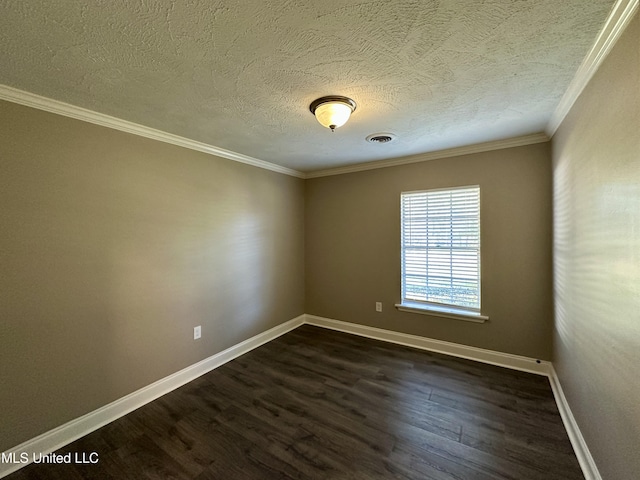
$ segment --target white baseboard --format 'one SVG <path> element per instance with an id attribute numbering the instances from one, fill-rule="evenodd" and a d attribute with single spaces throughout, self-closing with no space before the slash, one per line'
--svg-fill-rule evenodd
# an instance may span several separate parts
<path id="1" fill-rule="evenodd" d="M 0 479 L 29 464 L 33 457 L 33 453 L 50 453 L 80 438 L 195 379 L 204 374 L 302 325 L 304 321 L 304 314 L 255 336 L 149 385 L 111 403 L 40 435 L 3 453 L 4 458 L 13 458 L 18 459 L 18 463 L 9 463 L 0 462 Z M 29 461 L 23 463 L 19 463 L 22 453 L 27 453 Z"/>
<path id="2" fill-rule="evenodd" d="M 578 425 L 573 415 L 565 396 L 555 369 L 551 366 L 549 377 L 551 386 L 561 417 L 577 458 L 579 462 L 586 480 L 603 480 L 599 472 Z"/>
<path id="3" fill-rule="evenodd" d="M 440 353 L 531 373 L 547 376 L 550 382 L 554 397 L 573 448 L 586 480 L 602 480 L 594 460 L 575 420 L 563 391 L 559 380 L 551 362 L 541 361 L 527 357 L 509 354 L 437 340 L 336 320 L 307 314 L 303 323 L 379 340 Z"/>
<path id="4" fill-rule="evenodd" d="M 551 370 L 551 362 L 484 349 L 413 335 L 387 330 L 306 314 L 304 323 L 366 337 L 411 347 L 435 352 L 526 372 L 548 376 Z"/>
<path id="5" fill-rule="evenodd" d="M 397 344 L 444 354 L 536 374 L 548 376 L 561 416 L 586 480 L 602 480 L 594 461 L 567 402 L 552 364 L 546 361 L 448 342 L 311 315 L 305 314 L 279 325 L 130 394 L 2 453 L 3 457 L 20 459 L 20 453 L 27 453 L 29 459 L 33 459 L 33 453 L 50 453 L 80 438 L 216 368 L 302 325 L 307 324 Z M 0 479 L 30 463 L 0 463 Z"/>

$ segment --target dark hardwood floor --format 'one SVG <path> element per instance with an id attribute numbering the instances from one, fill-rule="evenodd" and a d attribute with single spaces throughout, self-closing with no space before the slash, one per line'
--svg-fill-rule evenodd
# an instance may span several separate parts
<path id="1" fill-rule="evenodd" d="M 32 464 L 6 478 L 12 480 L 35 479 L 247 479 L 388 479 L 567 480 L 584 478 L 563 426 L 547 378 L 354 336 L 310 326 L 303 326 L 219 368 L 63 448 L 59 452 L 99 453 L 98 464 Z"/>

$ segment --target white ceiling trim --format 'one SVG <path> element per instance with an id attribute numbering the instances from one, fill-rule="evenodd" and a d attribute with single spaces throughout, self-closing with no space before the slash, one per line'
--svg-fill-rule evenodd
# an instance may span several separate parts
<path id="1" fill-rule="evenodd" d="M 468 154 L 545 142 L 549 140 L 546 134 L 542 133 L 455 148 L 398 158 L 363 163 L 355 165 L 327 169 L 305 173 L 248 156 L 131 122 L 52 99 L 0 84 L 0 99 L 99 125 L 205 153 L 303 179 L 342 174 L 419 162 Z"/>
<path id="2" fill-rule="evenodd" d="M 507 139 L 442 150 L 409 156 L 392 159 L 369 162 L 349 166 L 333 168 L 311 172 L 306 174 L 305 178 L 312 178 L 343 174 L 375 169 L 397 166 L 464 155 L 522 146 L 546 142 L 550 139 L 544 132 Z"/>
<path id="3" fill-rule="evenodd" d="M 573 105 L 623 32 L 638 8 L 640 0 L 618 0 L 611 11 L 593 46 L 578 69 L 573 79 L 547 124 L 546 132 L 549 137 L 553 136 Z"/>
<path id="4" fill-rule="evenodd" d="M 4 85 L 0 85 L 0 99 L 80 120 L 144 137 L 213 155 L 231 160 L 303 179 L 305 176 L 302 172 L 268 162 L 259 159 L 162 131 L 62 102 L 17 89 Z"/>
<path id="5" fill-rule="evenodd" d="M 617 40 L 638 9 L 639 0 L 606 0 L 598 12 L 601 19 L 606 10 L 601 9 L 614 4 L 593 46 L 576 72 L 570 85 L 544 128 L 546 135 L 542 133 L 495 142 L 491 142 L 414 155 L 361 163 L 312 171 L 307 173 L 273 163 L 276 159 L 268 161 L 253 157 L 215 146 L 210 143 L 204 143 L 93 111 L 0 84 L 0 100 L 6 100 L 129 133 L 194 150 L 299 178 L 311 178 L 424 161 L 498 149 L 547 141 L 553 136 L 576 100 Z M 254 154 L 263 155 L 260 149 L 251 150 Z M 247 151 L 243 148 L 230 147 L 240 151 Z M 311 165 L 300 169 L 312 169 Z M 164 130 L 172 130 L 165 125 Z"/>
<path id="6" fill-rule="evenodd" d="M 443 158 L 546 142 L 553 136 L 573 105 L 627 26 L 638 8 L 640 0 L 618 0 L 612 9 L 604 25 L 593 46 L 578 69 L 573 79 L 547 124 L 546 133 L 540 133 L 503 140 L 488 142 L 409 156 L 326 169 L 305 173 L 242 154 L 155 129 L 83 108 L 0 84 L 0 99 L 99 125 L 220 157 L 303 179 L 343 174 L 415 163 Z"/>

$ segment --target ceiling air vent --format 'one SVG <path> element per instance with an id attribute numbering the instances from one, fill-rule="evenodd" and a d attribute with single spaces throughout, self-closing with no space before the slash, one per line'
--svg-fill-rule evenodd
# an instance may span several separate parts
<path id="1" fill-rule="evenodd" d="M 396 136 L 390 133 L 378 133 L 367 136 L 366 139 L 369 143 L 382 144 L 389 143 L 395 140 Z"/>

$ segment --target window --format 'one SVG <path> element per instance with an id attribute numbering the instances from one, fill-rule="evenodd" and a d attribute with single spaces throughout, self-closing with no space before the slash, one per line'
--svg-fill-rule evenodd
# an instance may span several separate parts
<path id="1" fill-rule="evenodd" d="M 475 316 L 483 320 L 487 319 L 480 314 L 480 186 L 401 193 L 401 224 L 402 300 L 399 309 L 421 309 L 438 312 Z"/>

